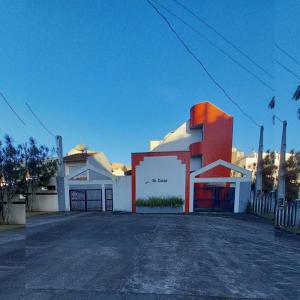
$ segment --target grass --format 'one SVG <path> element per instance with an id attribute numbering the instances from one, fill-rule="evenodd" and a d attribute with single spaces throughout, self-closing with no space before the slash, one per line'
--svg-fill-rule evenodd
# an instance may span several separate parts
<path id="1" fill-rule="evenodd" d="M 274 219 L 274 214 L 272 213 L 261 213 L 257 215 L 259 215 L 259 216 L 273 221 Z"/>
<path id="2" fill-rule="evenodd" d="M 173 196 L 169 197 L 153 197 L 143 198 L 137 199 L 136 204 L 139 207 L 167 207 L 178 208 L 182 206 L 184 202 L 182 198 L 180 197 Z"/>
<path id="3" fill-rule="evenodd" d="M 56 214 L 59 212 L 47 212 L 31 211 L 27 211 L 26 214 L 26 218 L 30 218 L 35 216 L 46 215 L 52 214 Z"/>
<path id="4" fill-rule="evenodd" d="M 4 231 L 20 228 L 24 228 L 25 226 L 26 225 L 21 225 L 11 224 L 13 225 L 7 224 L 0 224 L 0 231 Z"/>
<path id="5" fill-rule="evenodd" d="M 290 232 L 297 234 L 299 234 L 300 236 L 300 228 L 298 227 L 285 227 L 284 230 Z"/>

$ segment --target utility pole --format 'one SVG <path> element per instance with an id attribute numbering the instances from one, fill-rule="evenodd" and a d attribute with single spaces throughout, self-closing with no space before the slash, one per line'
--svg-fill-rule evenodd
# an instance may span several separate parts
<path id="1" fill-rule="evenodd" d="M 278 179 L 277 198 L 277 202 L 280 208 L 284 206 L 285 196 L 285 177 L 286 173 L 285 168 L 286 146 L 286 134 L 287 122 L 283 120 L 282 142 L 281 140 L 281 144 L 280 158 L 279 169 Z"/>
<path id="2" fill-rule="evenodd" d="M 255 196 L 256 198 L 260 198 L 262 194 L 262 185 L 263 187 L 262 180 L 262 175 L 263 165 L 262 167 L 263 160 L 262 162 L 263 156 L 263 137 L 264 127 L 262 126 L 260 126 L 260 134 L 259 141 L 258 156 L 256 173 L 255 192 Z"/>
<path id="3" fill-rule="evenodd" d="M 286 135 L 287 121 L 283 121 L 282 139 L 281 144 L 280 158 L 279 167 L 278 179 L 277 194 L 277 204 L 276 213 L 277 215 L 275 219 L 276 219 L 276 225 L 281 225 L 280 222 L 280 217 L 285 204 L 285 182 L 286 172 L 285 168 L 286 150 Z"/>
<path id="4" fill-rule="evenodd" d="M 57 183 L 58 201 L 59 211 L 64 211 L 66 210 L 65 197 L 65 188 L 64 183 L 65 171 L 63 159 L 63 152 L 62 137 L 58 135 L 54 138 L 56 138 L 56 144 L 58 159 L 58 168 Z"/>

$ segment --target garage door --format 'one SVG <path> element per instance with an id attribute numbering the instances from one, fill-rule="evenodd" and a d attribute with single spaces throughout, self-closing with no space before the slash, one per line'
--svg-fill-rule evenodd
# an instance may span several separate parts
<path id="1" fill-rule="evenodd" d="M 203 184 L 197 184 L 196 182 L 194 189 L 194 211 L 212 210 L 215 211 L 233 211 L 234 207 L 234 203 L 235 187 L 229 187 L 215 186 Z"/>
<path id="2" fill-rule="evenodd" d="M 96 189 L 92 190 L 70 190 L 70 210 L 75 211 L 101 211 L 102 209 L 102 193 L 101 189 Z"/>

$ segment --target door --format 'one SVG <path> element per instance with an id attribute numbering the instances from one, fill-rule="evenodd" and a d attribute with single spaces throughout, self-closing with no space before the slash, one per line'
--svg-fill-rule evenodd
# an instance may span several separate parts
<path id="1" fill-rule="evenodd" d="M 201 211 L 205 210 L 214 211 L 233 211 L 234 207 L 235 188 L 233 187 L 214 186 L 203 184 L 195 184 L 194 189 L 194 211 Z"/>
<path id="2" fill-rule="evenodd" d="M 73 211 L 85 211 L 86 209 L 85 192 L 85 190 L 70 190 L 70 210 Z"/>
<path id="3" fill-rule="evenodd" d="M 73 211 L 101 211 L 102 209 L 102 196 L 101 189 L 96 189 L 92 190 L 70 190 L 70 210 Z"/>
<path id="4" fill-rule="evenodd" d="M 105 210 L 108 211 L 112 211 L 113 209 L 113 190 L 111 189 L 105 189 Z"/>
<path id="5" fill-rule="evenodd" d="M 102 193 L 101 189 L 95 189 L 91 190 L 86 190 L 86 211 L 102 211 Z"/>

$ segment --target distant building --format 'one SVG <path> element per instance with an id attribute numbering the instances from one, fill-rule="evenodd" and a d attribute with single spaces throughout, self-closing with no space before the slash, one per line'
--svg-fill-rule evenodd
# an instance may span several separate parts
<path id="1" fill-rule="evenodd" d="M 235 147 L 233 147 L 232 150 L 232 163 L 233 163 L 252 172 L 252 176 L 254 177 L 255 175 L 257 164 L 258 157 L 258 153 L 255 151 L 250 152 L 252 153 L 246 154 L 244 152 L 240 151 Z M 280 159 L 280 154 L 279 152 L 275 152 L 275 159 L 274 163 L 277 168 L 275 175 L 276 177 L 278 174 L 279 165 Z M 286 153 L 286 160 L 290 158 L 291 154 L 290 153 Z M 265 158 L 268 154 L 267 152 L 263 152 L 263 158 Z"/>

